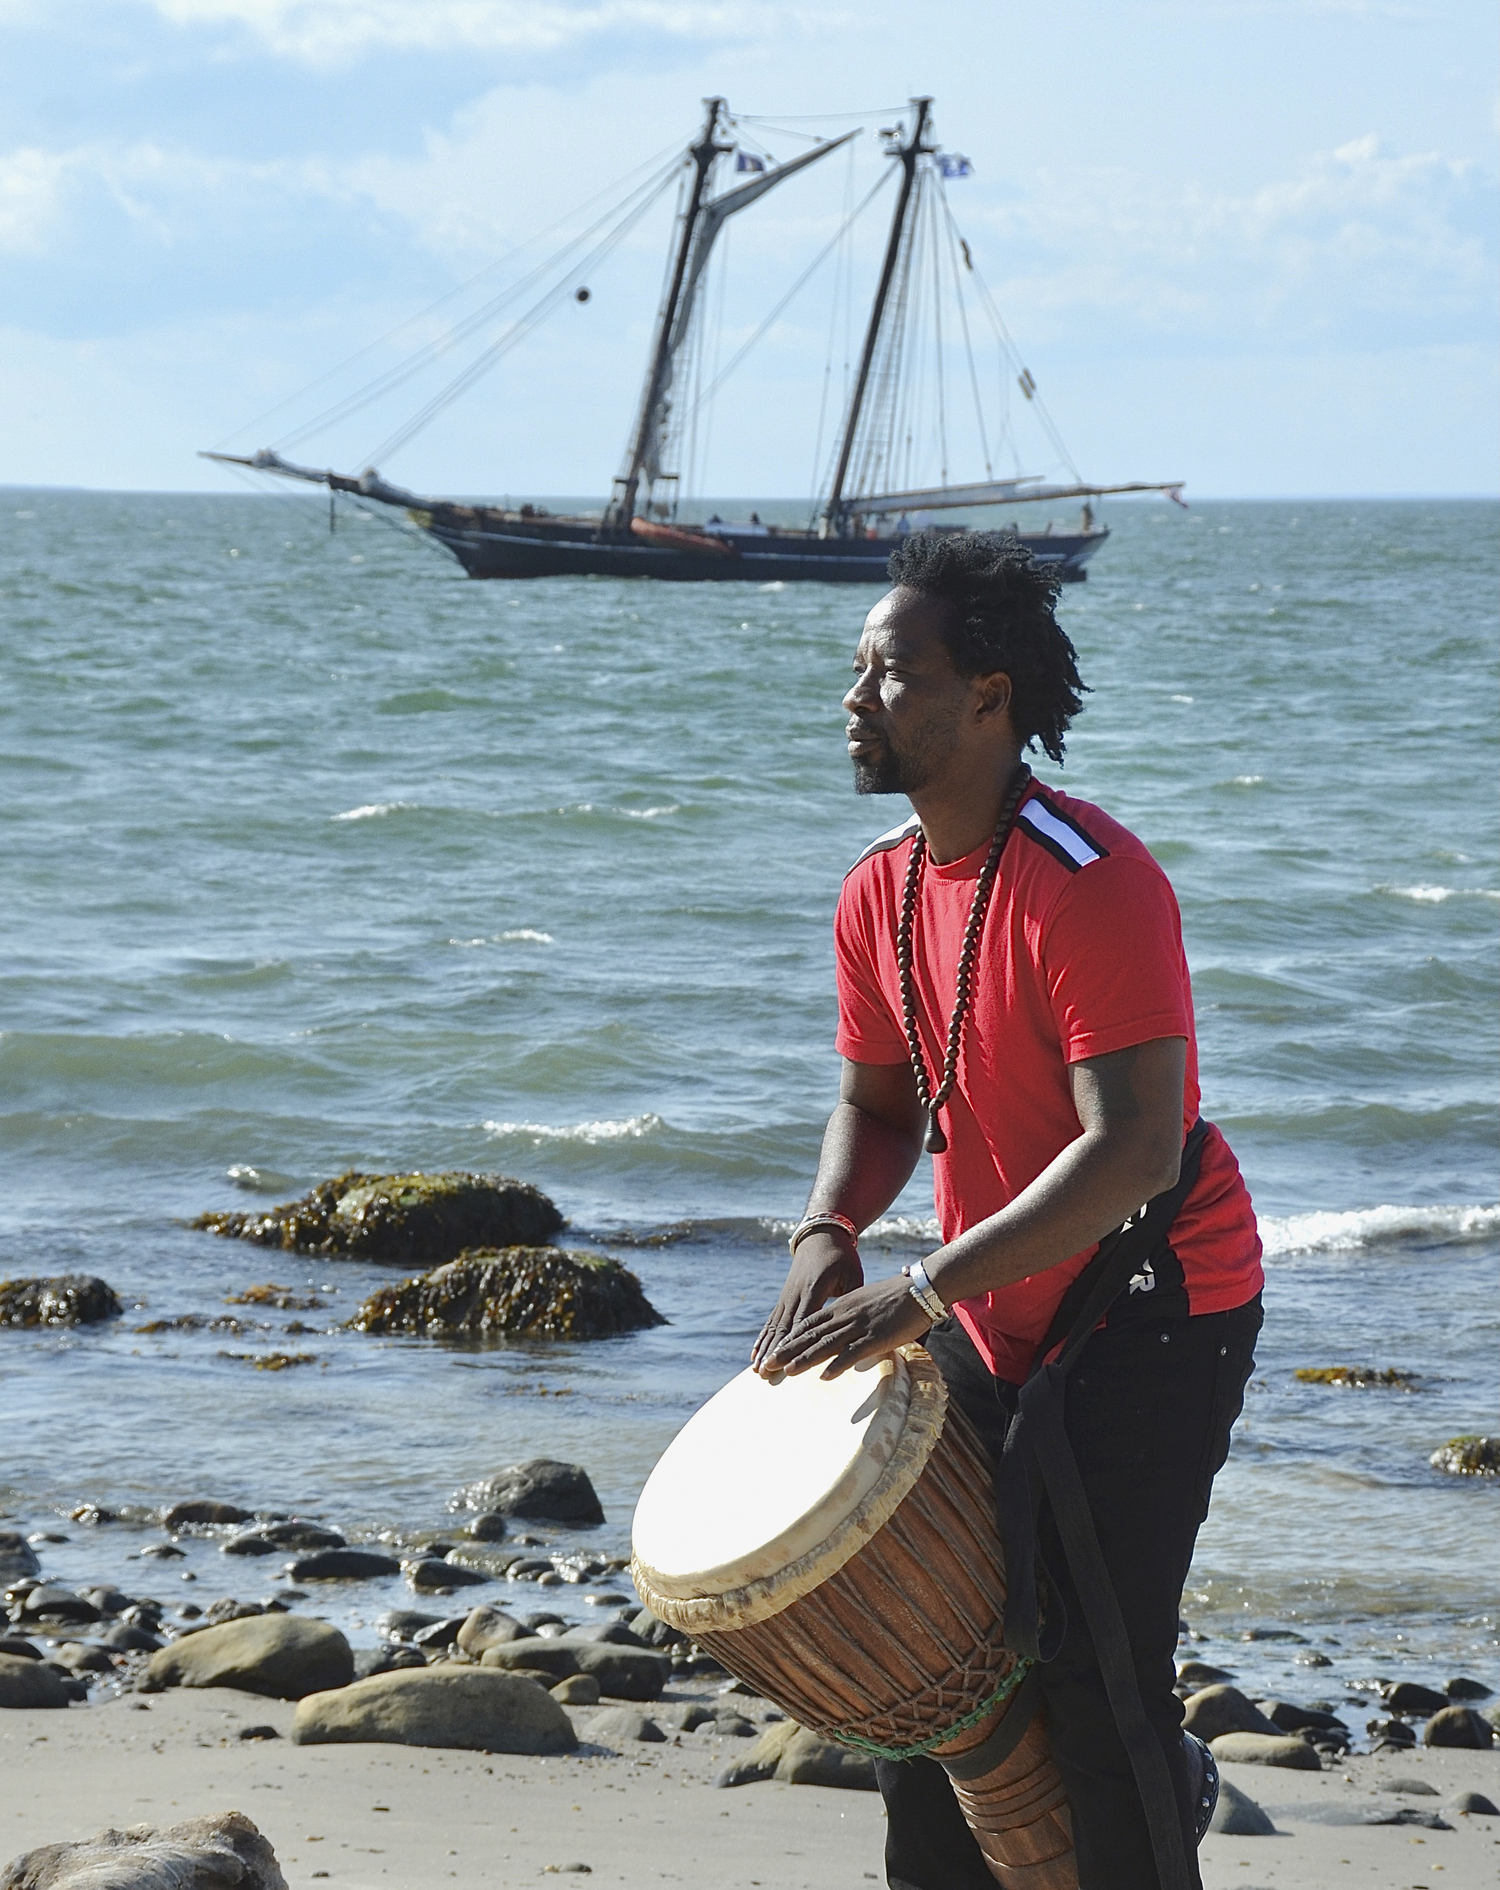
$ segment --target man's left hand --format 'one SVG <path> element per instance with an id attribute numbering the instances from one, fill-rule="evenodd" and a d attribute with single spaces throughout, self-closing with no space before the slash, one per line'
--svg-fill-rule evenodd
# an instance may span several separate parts
<path id="1" fill-rule="evenodd" d="M 778 1342 L 775 1351 L 762 1361 L 761 1370 L 782 1369 L 793 1375 L 824 1364 L 824 1378 L 834 1378 L 859 1363 L 889 1355 L 904 1344 L 923 1337 L 933 1323 L 912 1295 L 904 1275 L 868 1284 L 837 1297 L 793 1326 Z"/>

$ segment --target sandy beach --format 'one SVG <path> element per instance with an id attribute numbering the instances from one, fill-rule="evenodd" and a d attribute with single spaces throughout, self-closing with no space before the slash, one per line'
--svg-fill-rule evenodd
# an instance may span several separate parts
<path id="1" fill-rule="evenodd" d="M 498 1890 L 573 1871 L 630 1888 L 682 1882 L 713 1890 L 775 1885 L 781 1890 L 849 1890 L 882 1881 L 883 1808 L 876 1794 L 769 1783 L 717 1791 L 711 1781 L 745 1741 L 701 1731 L 622 1753 L 586 1746 L 575 1755 L 547 1760 L 380 1745 L 296 1747 L 288 1742 L 294 1708 L 287 1703 L 217 1688 L 120 1699 L 67 1712 L 11 1711 L 0 1722 L 0 1855 L 6 1862 L 30 1848 L 140 1821 L 162 1826 L 209 1813 L 239 1809 L 267 1834 L 292 1890 L 323 1881 L 353 1890 L 423 1890 L 429 1885 Z M 1500 1800 L 1500 1752 L 1422 1751 L 1352 1757 L 1317 1774 L 1239 1765 L 1225 1774 L 1273 1815 L 1276 1837 L 1208 1837 L 1201 1852 L 1205 1890 L 1323 1890 L 1346 1884 L 1376 1890 L 1461 1890 L 1489 1890 L 1500 1867 L 1500 1819 L 1443 1813 L 1453 1830 L 1316 1822 L 1332 1813 L 1398 1809 L 1439 1810 L 1456 1790 L 1478 1790 Z M 1425 1779 L 1438 1796 L 1393 1793 L 1380 1788 L 1397 1779 Z M 283 1736 L 243 1740 L 246 1728 L 270 1726 Z"/>

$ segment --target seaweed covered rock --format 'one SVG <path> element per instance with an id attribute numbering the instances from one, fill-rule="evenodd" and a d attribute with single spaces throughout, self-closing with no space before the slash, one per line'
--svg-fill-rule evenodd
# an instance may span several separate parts
<path id="1" fill-rule="evenodd" d="M 436 1174 L 376 1175 L 350 1171 L 315 1188 L 298 1200 L 258 1213 L 227 1212 L 203 1214 L 190 1224 L 196 1228 L 288 1251 L 431 1267 L 474 1247 L 496 1247 L 546 1242 L 566 1224 L 553 1202 L 533 1185 L 501 1176 L 455 1171 Z"/>
<path id="2" fill-rule="evenodd" d="M 604 1256 L 528 1245 L 468 1253 L 432 1271 L 376 1290 L 349 1323 L 364 1332 L 574 1339 L 598 1338 L 667 1323 L 646 1298 L 638 1278 L 617 1261 Z"/>
<path id="3" fill-rule="evenodd" d="M 510 1515 L 527 1519 L 577 1525 L 594 1525 L 604 1522 L 604 1513 L 592 1481 L 583 1466 L 551 1459 L 539 1458 L 511 1466 L 459 1488 L 447 1504 L 451 1511 L 473 1510 Z"/>
<path id="4" fill-rule="evenodd" d="M 1450 1474 L 1470 1476 L 1500 1476 L 1500 1438 L 1476 1435 L 1463 1435 L 1451 1439 L 1432 1454 L 1429 1460 L 1432 1467 Z"/>
<path id="5" fill-rule="evenodd" d="M 1347 1388 L 1372 1388 L 1410 1390 L 1417 1384 L 1417 1374 L 1403 1369 L 1353 1365 L 1297 1368 L 1293 1376 L 1300 1382 Z"/>
<path id="6" fill-rule="evenodd" d="M 106 1830 L 87 1840 L 50 1844 L 16 1858 L 0 1876 L 0 1890 L 121 1890 L 128 1885 L 140 1890 L 221 1890 L 288 1890 L 271 1845 L 252 1822 L 238 1811 L 190 1820 L 160 1831 L 145 1824 Z"/>
<path id="7" fill-rule="evenodd" d="M 121 1316 L 123 1308 L 113 1289 L 99 1277 L 81 1274 L 67 1274 L 62 1276 L 23 1278 L 0 1281 L 0 1327 L 56 1327 L 95 1323 Z"/>

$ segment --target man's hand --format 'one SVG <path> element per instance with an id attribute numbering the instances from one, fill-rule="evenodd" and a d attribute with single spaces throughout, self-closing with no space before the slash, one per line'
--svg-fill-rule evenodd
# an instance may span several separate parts
<path id="1" fill-rule="evenodd" d="M 785 1335 L 767 1347 L 763 1333 L 756 1363 L 764 1375 L 779 1369 L 794 1375 L 823 1364 L 825 1378 L 835 1378 L 858 1363 L 890 1355 L 901 1345 L 924 1336 L 932 1322 L 912 1295 L 904 1275 L 859 1287 L 800 1318 Z"/>
<path id="2" fill-rule="evenodd" d="M 782 1342 L 797 1324 L 836 1295 L 845 1294 L 860 1285 L 864 1274 L 848 1236 L 835 1229 L 817 1228 L 800 1240 L 778 1301 L 752 1349 L 751 1365 L 764 1373 L 772 1369 L 767 1363 L 776 1345 Z"/>

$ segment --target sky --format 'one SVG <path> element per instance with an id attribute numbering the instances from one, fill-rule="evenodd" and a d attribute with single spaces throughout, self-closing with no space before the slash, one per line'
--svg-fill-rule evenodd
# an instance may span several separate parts
<path id="1" fill-rule="evenodd" d="M 0 0 L 0 484 L 170 490 L 236 490 L 199 448 L 274 443 L 507 285 L 692 138 L 708 94 L 727 96 L 743 142 L 785 162 L 816 133 L 863 132 L 732 224 L 711 299 L 721 362 L 752 337 L 885 167 L 877 134 L 915 93 L 933 96 L 939 141 L 971 162 L 946 199 L 1074 462 L 1090 480 L 1185 479 L 1190 497 L 1492 494 L 1500 490 L 1497 365 L 1497 12 L 1491 0 L 907 0 L 120 0 Z M 377 462 L 388 478 L 430 493 L 600 494 L 609 488 L 637 400 L 674 207 L 663 196 L 589 274 L 587 304 L 569 299 L 411 441 Z M 718 395 L 695 462 L 701 491 L 798 497 L 815 489 L 846 372 L 852 322 L 878 266 L 886 192 L 777 318 Z M 298 443 L 303 459 L 355 472 L 525 301 L 382 401 Z M 974 337 L 992 446 L 1007 410 L 1017 422 L 1009 469 L 1061 471 L 988 340 Z M 983 476 L 975 435 L 953 444 L 953 478 Z"/>

